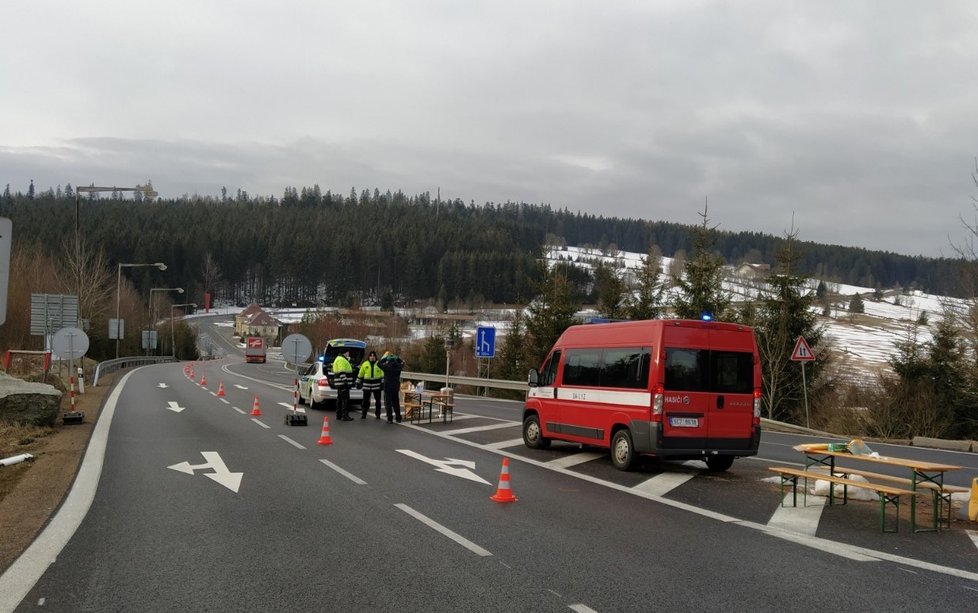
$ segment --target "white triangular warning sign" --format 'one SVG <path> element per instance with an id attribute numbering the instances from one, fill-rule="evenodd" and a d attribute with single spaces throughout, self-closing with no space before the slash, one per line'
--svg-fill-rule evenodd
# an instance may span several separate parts
<path id="1" fill-rule="evenodd" d="M 799 336 L 797 340 L 790 359 L 793 361 L 813 361 L 816 359 L 814 353 L 804 337 Z"/>

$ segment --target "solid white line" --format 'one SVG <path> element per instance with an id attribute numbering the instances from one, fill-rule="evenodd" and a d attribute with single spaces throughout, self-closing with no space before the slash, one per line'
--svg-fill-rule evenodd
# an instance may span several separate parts
<path id="1" fill-rule="evenodd" d="M 518 438 L 485 445 L 487 449 L 497 450 L 505 448 L 524 444 L 523 438 Z"/>
<path id="2" fill-rule="evenodd" d="M 341 468 L 337 465 L 329 461 L 324 459 L 320 459 L 320 462 L 327 466 L 348 479 L 359 485 L 366 485 L 366 482 L 345 470 Z"/>
<path id="3" fill-rule="evenodd" d="M 256 418 L 252 418 L 252 421 L 258 425 L 266 429 L 270 429 L 270 426 L 267 425 L 261 421 Z"/>
<path id="4" fill-rule="evenodd" d="M 449 538 L 478 555 L 483 557 L 492 556 L 491 552 L 488 551 L 451 530 L 413 509 L 407 505 L 400 503 L 393 505 L 408 514 L 409 514 L 438 532 Z"/>
<path id="5" fill-rule="evenodd" d="M 141 368 L 137 368 L 125 375 L 110 394 L 93 429 L 87 449 L 72 488 L 58 512 L 31 545 L 7 570 L 0 578 L 0 611 L 13 611 L 25 597 L 62 550 L 81 524 L 93 501 L 102 470 L 109 431 L 118 400 L 129 378 Z"/>
<path id="6" fill-rule="evenodd" d="M 787 493 L 781 506 L 777 508 L 767 524 L 771 527 L 779 528 L 811 536 L 816 534 L 818 526 L 827 498 L 820 496 L 810 496 L 808 506 L 791 507 L 792 493 Z M 800 492 L 797 497 L 800 504 L 804 505 L 805 498 L 804 493 Z"/>
<path id="7" fill-rule="evenodd" d="M 234 406 L 232 406 L 232 408 L 241 414 L 246 414 L 246 411 Z"/>
<path id="8" fill-rule="evenodd" d="M 443 433 L 449 435 L 454 435 L 493 430 L 510 427 L 519 426 L 520 422 L 506 422 L 508 423 L 495 424 L 483 426 L 478 426 L 460 429 L 443 431 Z"/>
<path id="9" fill-rule="evenodd" d="M 696 476 L 695 474 L 691 473 L 667 472 L 669 473 L 661 473 L 633 487 L 632 490 L 656 496 L 663 496 Z"/>
<path id="10" fill-rule="evenodd" d="M 636 491 L 626 486 L 617 484 L 589 475 L 558 467 L 548 467 L 546 462 L 535 460 L 501 450 L 487 450 L 514 461 L 546 469 L 610 489 L 628 493 L 714 520 L 737 525 L 790 541 L 796 544 L 856 561 L 875 562 L 882 560 L 889 561 L 949 576 L 954 576 L 978 583 L 978 573 L 921 561 L 898 555 L 822 538 L 803 535 L 748 521 L 677 500 Z M 427 434 L 474 448 L 486 450 L 485 445 L 457 437 L 447 436 L 435 430 L 419 429 Z"/>
<path id="11" fill-rule="evenodd" d="M 583 604 L 576 604 L 572 605 L 568 605 L 570 609 L 578 613 L 598 613 L 595 610 L 590 608 Z"/>
<path id="12" fill-rule="evenodd" d="M 608 455 L 604 453 L 590 452 L 579 452 L 554 459 L 545 463 L 548 466 L 566 468 L 590 461 Z"/>
<path id="13" fill-rule="evenodd" d="M 306 447 L 295 441 L 283 434 L 279 434 L 278 437 L 289 443 L 295 447 L 301 450 L 305 450 Z"/>

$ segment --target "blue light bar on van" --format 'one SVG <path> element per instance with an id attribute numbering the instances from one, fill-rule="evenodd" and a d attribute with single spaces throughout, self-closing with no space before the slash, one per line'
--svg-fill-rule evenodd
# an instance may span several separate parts
<path id="1" fill-rule="evenodd" d="M 713 316 L 712 312 L 708 311 L 703 311 L 701 314 L 701 320 L 706 321 L 711 321 L 713 320 Z"/>

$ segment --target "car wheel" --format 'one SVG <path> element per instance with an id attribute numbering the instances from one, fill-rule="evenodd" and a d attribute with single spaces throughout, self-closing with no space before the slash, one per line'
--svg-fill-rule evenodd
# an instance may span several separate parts
<path id="1" fill-rule="evenodd" d="M 713 472 L 720 472 L 728 470 L 732 465 L 734 461 L 734 456 L 710 456 L 704 460 L 709 470 Z"/>
<path id="2" fill-rule="evenodd" d="M 531 414 L 524 419 L 523 426 L 523 439 L 526 447 L 533 449 L 544 449 L 550 446 L 550 440 L 542 435 L 542 429 L 537 415 Z"/>
<path id="3" fill-rule="evenodd" d="M 611 448 L 611 457 L 614 467 L 623 471 L 631 470 L 635 462 L 636 456 L 632 439 L 630 432 L 627 428 L 622 428 L 615 433 L 612 439 Z"/>

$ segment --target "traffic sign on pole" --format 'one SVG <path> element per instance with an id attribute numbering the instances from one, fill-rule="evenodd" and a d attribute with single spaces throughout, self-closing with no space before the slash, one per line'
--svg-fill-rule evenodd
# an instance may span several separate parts
<path id="1" fill-rule="evenodd" d="M 495 349 L 495 335 L 496 329 L 493 327 L 478 327 L 476 337 L 476 358 L 490 358 L 494 357 Z"/>
<path id="2" fill-rule="evenodd" d="M 803 362 L 814 361 L 816 360 L 815 354 L 803 336 L 799 336 L 796 341 L 790 360 Z"/>

